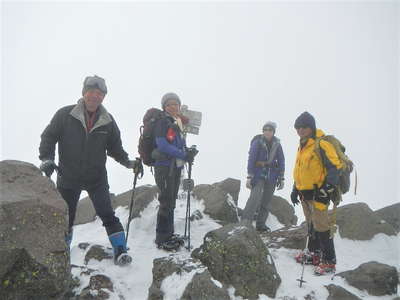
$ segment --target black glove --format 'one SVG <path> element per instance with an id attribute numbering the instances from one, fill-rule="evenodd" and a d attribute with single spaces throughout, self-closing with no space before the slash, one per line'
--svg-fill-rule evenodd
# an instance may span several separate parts
<path id="1" fill-rule="evenodd" d="M 194 158 L 198 153 L 199 151 L 193 146 L 191 147 L 186 149 L 186 155 L 185 159 L 188 163 L 192 164 L 194 160 Z"/>
<path id="2" fill-rule="evenodd" d="M 193 190 L 194 186 L 194 182 L 193 179 L 184 179 L 182 182 L 183 190 L 185 191 L 189 191 Z"/>
<path id="3" fill-rule="evenodd" d="M 51 177 L 51 176 L 56 168 L 57 168 L 57 166 L 53 160 L 43 160 L 39 168 L 47 177 Z"/>
<path id="4" fill-rule="evenodd" d="M 292 202 L 294 206 L 300 203 L 299 198 L 298 200 L 299 192 L 295 186 L 293 186 L 293 189 L 291 193 L 291 202 Z"/>
<path id="5" fill-rule="evenodd" d="M 277 190 L 282 190 L 284 187 L 284 178 L 280 176 L 280 178 L 279 176 L 276 184 Z"/>
<path id="6" fill-rule="evenodd" d="M 123 165 L 125 166 L 129 169 L 133 169 L 133 171 L 135 174 L 139 174 L 141 178 L 143 175 L 143 166 L 142 162 L 140 158 L 136 158 L 135 160 L 129 160 Z"/>

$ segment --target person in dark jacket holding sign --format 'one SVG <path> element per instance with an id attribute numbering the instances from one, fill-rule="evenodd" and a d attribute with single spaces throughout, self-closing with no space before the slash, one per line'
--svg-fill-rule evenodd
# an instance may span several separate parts
<path id="1" fill-rule="evenodd" d="M 105 164 L 108 155 L 124 166 L 130 169 L 136 169 L 138 163 L 134 160 L 129 160 L 128 155 L 123 149 L 118 126 L 112 116 L 102 104 L 104 98 L 107 93 L 107 87 L 103 78 L 96 76 L 89 76 L 84 79 L 82 97 L 77 104 L 66 106 L 58 110 L 41 135 L 40 152 L 39 158 L 42 162 L 40 168 L 49 178 L 57 167 L 54 162 L 55 154 L 55 145 L 58 144 L 59 161 L 57 179 L 57 189 L 68 205 L 69 215 L 69 230 L 66 236 L 66 241 L 69 247 L 72 239 L 72 231 L 78 202 L 82 189 L 87 191 L 98 216 L 102 221 L 114 250 L 114 260 L 116 264 L 124 265 L 131 262 L 131 258 L 127 253 L 124 229 L 111 205 L 107 175 Z"/>
<path id="2" fill-rule="evenodd" d="M 265 225 L 269 212 L 269 205 L 276 187 L 278 190 L 283 189 L 284 185 L 285 159 L 280 140 L 274 135 L 277 127 L 276 122 L 267 121 L 262 129 L 264 134 L 255 136 L 252 141 L 250 147 L 248 161 L 248 173 L 246 187 L 252 190 L 242 214 L 242 220 L 246 220 L 251 224 L 257 211 L 256 230 L 262 232 L 268 232 L 271 230 Z"/>
<path id="3" fill-rule="evenodd" d="M 187 151 L 186 144 L 183 134 L 183 126 L 180 111 L 181 102 L 178 96 L 174 93 L 167 93 L 162 97 L 161 104 L 164 114 L 164 116 L 157 121 L 154 127 L 154 134 L 156 147 L 153 151 L 152 156 L 155 161 L 154 166 L 154 175 L 156 183 L 160 191 L 158 198 L 160 204 L 157 216 L 156 235 L 155 242 L 158 248 L 169 251 L 177 250 L 183 243 L 182 238 L 174 233 L 174 211 L 179 187 L 180 183 L 181 171 L 186 162 L 193 162 L 196 152 Z"/>

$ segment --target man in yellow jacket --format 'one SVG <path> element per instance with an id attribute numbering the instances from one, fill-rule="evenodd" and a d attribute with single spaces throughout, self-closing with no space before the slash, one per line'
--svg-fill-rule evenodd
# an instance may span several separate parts
<path id="1" fill-rule="evenodd" d="M 301 263 L 303 260 L 307 263 L 315 265 L 315 274 L 320 275 L 335 272 L 336 259 L 333 238 L 330 233 L 330 224 L 328 212 L 329 203 L 333 195 L 336 191 L 336 187 L 339 181 L 339 173 L 342 165 L 333 145 L 326 141 L 320 140 L 320 159 L 315 150 L 315 146 L 316 140 L 324 135 L 323 130 L 317 129 L 314 117 L 309 112 L 303 112 L 296 120 L 294 126 L 300 138 L 300 143 L 297 154 L 294 171 L 294 184 L 291 196 L 291 201 L 295 205 L 301 202 L 308 226 L 309 236 L 308 249 L 297 256 L 296 260 Z"/>

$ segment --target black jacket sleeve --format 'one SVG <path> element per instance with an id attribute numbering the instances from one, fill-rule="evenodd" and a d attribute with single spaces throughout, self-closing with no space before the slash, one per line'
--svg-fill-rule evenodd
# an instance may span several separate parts
<path id="1" fill-rule="evenodd" d="M 125 166 L 127 165 L 129 161 L 129 157 L 127 152 L 123 149 L 121 138 L 120 131 L 113 117 L 110 115 L 112 119 L 111 128 L 111 133 L 109 136 L 107 143 L 107 155 L 115 159 L 116 161 Z"/>
<path id="2" fill-rule="evenodd" d="M 65 112 L 64 113 L 65 109 L 61 108 L 63 109 L 58 110 L 51 120 L 49 125 L 45 129 L 41 135 L 41 140 L 39 148 L 39 159 L 42 160 L 49 159 L 54 160 L 55 156 L 55 147 L 56 143 L 60 140 L 62 134 L 63 126 L 63 120 Z"/>

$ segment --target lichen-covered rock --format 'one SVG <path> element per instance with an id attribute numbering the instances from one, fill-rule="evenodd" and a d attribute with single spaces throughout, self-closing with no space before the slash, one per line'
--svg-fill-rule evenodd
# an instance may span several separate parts
<path id="1" fill-rule="evenodd" d="M 211 274 L 208 270 L 204 270 L 203 272 L 195 274 L 190 282 L 187 286 L 180 300 L 229 300 L 231 299 L 227 290 L 221 283 L 212 278 Z"/>
<path id="2" fill-rule="evenodd" d="M 0 168 L 1 175 L 0 180 L 0 299 L 34 299 L 61 299 L 69 289 L 70 275 L 69 252 L 64 238 L 67 227 L 67 208 L 65 202 L 58 193 L 53 182 L 42 175 L 38 168 L 31 164 L 19 161 L 0 161 Z"/>
<path id="3" fill-rule="evenodd" d="M 153 271 L 152 269 L 153 276 L 153 280 L 148 293 L 148 300 L 164 300 L 164 293 L 161 289 L 162 282 L 169 276 L 175 273 L 179 274 L 188 273 L 196 269 L 201 267 L 198 262 L 193 261 L 192 259 L 186 260 L 180 260 L 171 255 L 172 256 L 159 258 L 153 260 Z"/>
<path id="4" fill-rule="evenodd" d="M 109 299 L 110 295 L 110 292 L 113 292 L 114 290 L 113 284 L 110 278 L 102 274 L 98 274 L 90 277 L 89 285 L 83 289 L 80 295 L 79 296 L 79 300 L 102 300 Z"/>
<path id="5" fill-rule="evenodd" d="M 205 235 L 203 245 L 192 252 L 192 257 L 200 259 L 203 264 L 207 267 L 213 277 L 222 283 L 228 285 L 232 285 L 235 289 L 235 295 L 251 299 L 257 299 L 260 294 L 264 294 L 270 297 L 274 297 L 281 281 L 280 277 L 276 270 L 272 257 L 257 232 L 250 226 L 240 223 L 238 224 L 230 224 L 216 230 L 211 231 Z"/>

